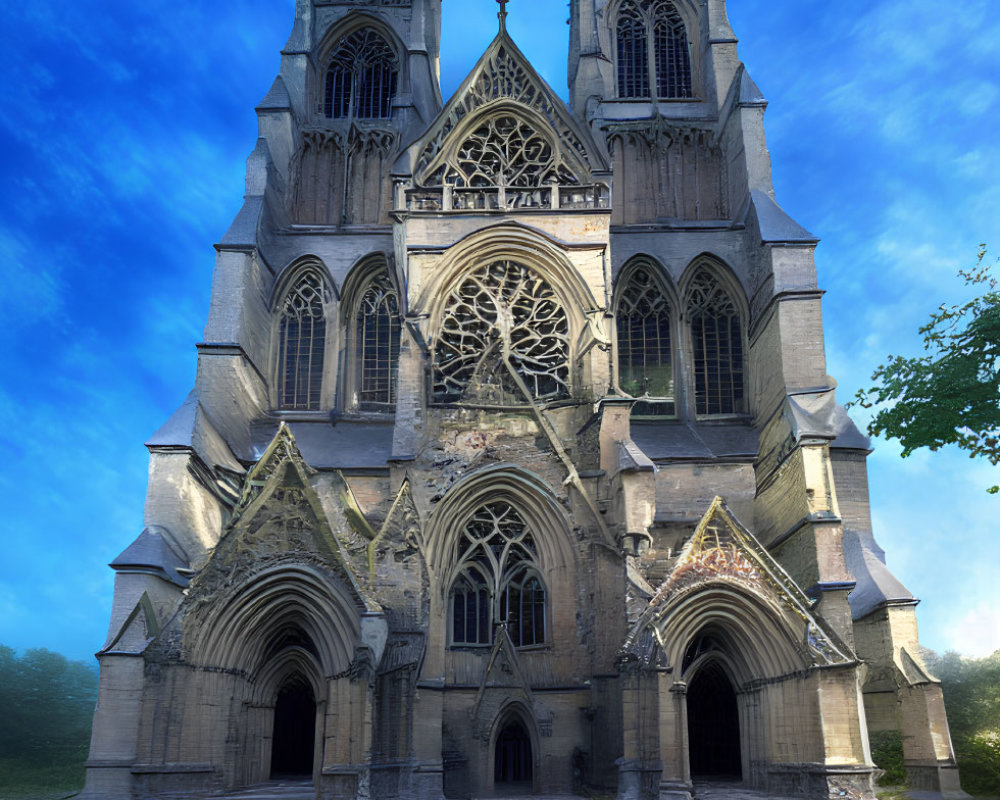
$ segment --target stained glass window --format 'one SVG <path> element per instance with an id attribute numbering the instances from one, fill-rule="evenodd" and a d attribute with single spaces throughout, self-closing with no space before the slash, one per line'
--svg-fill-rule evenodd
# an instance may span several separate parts
<path id="1" fill-rule="evenodd" d="M 368 285 L 360 301 L 355 318 L 355 330 L 359 371 L 358 399 L 361 404 L 393 405 L 396 400 L 397 367 L 399 354 L 400 322 L 398 298 L 387 274 L 383 272 L 375 276 Z"/>
<path id="2" fill-rule="evenodd" d="M 637 404 L 635 412 L 671 415 L 675 412 L 674 402 L 675 392 L 672 361 L 671 312 L 669 304 L 652 272 L 652 267 L 643 265 L 632 270 L 619 297 L 616 319 L 618 346 L 618 377 L 620 389 L 634 397 L 648 397 L 659 402 Z"/>
<path id="3" fill-rule="evenodd" d="M 485 504 L 470 517 L 456 546 L 456 574 L 450 594 L 451 616 L 451 642 L 455 645 L 491 644 L 494 639 L 494 625 L 503 622 L 514 645 L 519 647 L 541 644 L 546 640 L 546 592 L 537 567 L 537 553 L 533 538 L 523 520 L 513 507 L 504 501 Z"/>
<path id="4" fill-rule="evenodd" d="M 433 397 L 436 402 L 488 402 L 492 404 L 514 404 L 527 402 L 526 394 L 540 400 L 568 395 L 569 365 L 569 333 L 567 316 L 550 285 L 530 268 L 515 262 L 502 260 L 489 263 L 472 271 L 448 297 L 441 329 L 434 350 L 434 378 Z"/>
<path id="5" fill-rule="evenodd" d="M 392 101 L 397 87 L 398 69 L 396 56 L 389 44 L 379 33 L 369 28 L 363 28 L 348 35 L 337 44 L 331 57 L 326 77 L 324 104 L 324 114 L 331 118 L 360 118 L 383 119 L 391 117 Z"/>
<path id="6" fill-rule="evenodd" d="M 618 96 L 624 98 L 648 98 L 653 87 L 658 98 L 688 98 L 693 96 L 692 79 L 689 49 L 684 23 L 674 4 L 665 0 L 642 4 L 636 0 L 626 0 L 620 6 L 616 25 Z M 648 51 L 652 41 L 652 54 Z"/>
<path id="7" fill-rule="evenodd" d="M 745 413 L 743 370 L 743 342 L 741 318 L 735 303 L 716 279 L 706 270 L 700 270 L 690 285 L 687 297 L 688 314 L 690 319 L 695 379 L 695 411 L 700 415 Z"/>
<path id="8" fill-rule="evenodd" d="M 328 298 L 328 291 L 323 277 L 315 270 L 309 269 L 301 275 L 286 296 L 281 306 L 279 324 L 278 373 L 278 408 L 292 410 L 316 410 L 320 409 L 326 332 L 325 305 Z"/>

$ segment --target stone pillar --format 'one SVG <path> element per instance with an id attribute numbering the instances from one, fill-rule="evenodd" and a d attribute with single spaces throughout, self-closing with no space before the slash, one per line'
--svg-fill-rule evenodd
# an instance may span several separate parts
<path id="1" fill-rule="evenodd" d="M 660 755 L 663 766 L 660 783 L 660 800 L 691 800 L 692 784 L 690 777 L 690 766 L 687 729 L 687 685 L 682 681 L 675 681 L 671 674 L 661 673 L 659 677 L 659 733 Z"/>
<path id="2" fill-rule="evenodd" d="M 100 675 L 98 699 L 94 718 L 85 787 L 80 797 L 85 800 L 111 800 L 131 797 L 133 780 L 131 770 L 136 761 L 138 732 L 144 679 L 144 662 L 142 656 L 102 654 L 100 658 Z"/>

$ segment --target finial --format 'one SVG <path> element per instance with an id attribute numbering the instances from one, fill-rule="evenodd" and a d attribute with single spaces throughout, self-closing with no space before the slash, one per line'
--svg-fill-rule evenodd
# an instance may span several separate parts
<path id="1" fill-rule="evenodd" d="M 506 21 L 507 13 L 506 7 L 508 0 L 496 0 L 500 7 L 500 10 L 498 14 L 498 18 L 500 23 L 500 31 L 506 31 Z"/>

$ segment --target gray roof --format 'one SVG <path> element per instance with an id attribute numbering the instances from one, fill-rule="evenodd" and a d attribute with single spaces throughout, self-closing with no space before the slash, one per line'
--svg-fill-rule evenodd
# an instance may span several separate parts
<path id="1" fill-rule="evenodd" d="M 645 423 L 633 421 L 631 427 L 631 439 L 652 460 L 689 459 L 706 459 L 730 457 L 755 457 L 759 450 L 759 437 L 757 431 L 747 423 L 722 424 L 670 422 Z"/>
<path id="2" fill-rule="evenodd" d="M 866 616 L 878 608 L 888 603 L 913 603 L 917 600 L 890 571 L 886 565 L 884 553 L 875 540 L 872 531 L 861 531 L 844 528 L 844 548 L 846 565 L 857 582 L 856 586 L 848 598 L 854 620 Z"/>
<path id="3" fill-rule="evenodd" d="M 147 448 L 192 448 L 208 466 L 220 466 L 235 472 L 242 472 L 243 468 L 235 456 L 231 448 L 208 418 L 200 404 L 197 390 L 192 390 L 184 402 L 162 427 L 154 433 L 146 443 Z"/>
<path id="4" fill-rule="evenodd" d="M 254 110 L 260 111 L 279 110 L 289 110 L 291 105 L 290 97 L 282 77 L 279 75 L 275 79 L 269 91 Z"/>
<path id="5" fill-rule="evenodd" d="M 834 389 L 830 388 L 811 392 L 789 396 L 787 409 L 790 415 L 794 434 L 800 441 L 803 437 L 814 436 L 830 439 L 833 447 L 847 449 L 870 450 L 870 440 L 862 434 L 848 414 L 844 407 L 836 402 Z"/>
<path id="6" fill-rule="evenodd" d="M 167 529 L 161 526 L 148 526 L 130 546 L 111 562 L 110 566 L 117 571 L 138 571 L 153 574 L 180 587 L 185 587 L 190 579 L 178 571 L 189 569 L 190 565 L 187 556 L 179 545 L 174 542 Z"/>
<path id="7" fill-rule="evenodd" d="M 820 240 L 800 225 L 787 214 L 768 193 L 755 188 L 751 193 L 751 201 L 756 212 L 762 242 L 789 243 L 810 243 L 814 244 Z"/>
<path id="8" fill-rule="evenodd" d="M 327 419 L 312 421 L 289 421 L 287 424 L 307 464 L 316 468 L 359 469 L 386 468 L 392 455 L 393 425 L 392 421 L 384 422 L 339 420 L 334 425 Z M 251 435 L 255 458 L 259 458 L 277 433 L 280 421 L 276 419 L 265 419 L 251 425 Z"/>

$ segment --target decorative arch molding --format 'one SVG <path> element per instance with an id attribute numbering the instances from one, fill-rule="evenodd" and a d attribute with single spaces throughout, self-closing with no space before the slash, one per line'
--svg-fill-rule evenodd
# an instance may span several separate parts
<path id="1" fill-rule="evenodd" d="M 630 279 L 635 271 L 641 269 L 648 269 L 660 290 L 675 309 L 679 307 L 679 297 L 677 287 L 667 268 L 656 256 L 643 252 L 639 252 L 629 257 L 619 270 L 614 282 L 614 297 L 612 306 L 613 310 L 617 311 L 621 290 Z"/>
<path id="2" fill-rule="evenodd" d="M 498 742 L 505 729 L 512 723 L 519 723 L 527 733 L 530 744 L 531 754 L 532 782 L 537 786 L 541 762 L 540 758 L 541 748 L 540 733 L 535 715 L 521 698 L 510 698 L 501 708 L 489 730 L 487 751 L 489 760 L 488 774 L 490 778 L 489 782 L 494 788 L 497 781 L 495 773 L 495 754 Z"/>
<path id="3" fill-rule="evenodd" d="M 314 254 L 309 253 L 298 256 L 291 261 L 277 273 L 272 285 L 268 301 L 268 307 L 274 312 L 302 273 L 312 270 L 322 277 L 330 293 L 330 301 L 340 301 L 342 292 L 322 258 Z"/>
<path id="4" fill-rule="evenodd" d="M 327 687 L 322 672 L 315 656 L 303 647 L 295 647 L 276 654 L 263 667 L 251 685 L 250 702 L 263 706 L 272 705 L 278 692 L 293 679 L 299 677 L 310 687 L 317 704 L 322 704 L 327 693 Z"/>
<path id="5" fill-rule="evenodd" d="M 683 668 L 685 654 L 699 633 L 706 630 L 718 631 L 734 671 L 741 683 L 774 679 L 802 673 L 817 666 L 851 666 L 856 662 L 850 649 L 811 613 L 812 602 L 770 554 L 735 517 L 722 500 L 717 496 L 682 550 L 671 574 L 661 585 L 628 634 L 622 653 L 628 658 L 649 658 L 652 650 L 644 644 L 650 632 L 669 667 Z"/>
<path id="6" fill-rule="evenodd" d="M 507 260 L 516 261 L 530 267 L 549 283 L 558 295 L 571 321 L 571 331 L 581 332 L 588 317 L 604 311 L 565 254 L 565 245 L 533 228 L 518 223 L 502 223 L 479 230 L 461 239 L 450 248 L 420 291 L 411 309 L 413 315 L 429 314 L 430 330 L 437 330 L 444 312 L 444 297 L 458 285 L 468 272 L 478 266 L 494 260 Z"/>
<path id="7" fill-rule="evenodd" d="M 678 284 L 678 295 L 685 303 L 693 281 L 702 270 L 709 273 L 720 285 L 736 305 L 744 328 L 749 325 L 749 303 L 746 289 L 733 268 L 722 258 L 710 252 L 703 252 L 690 261 L 683 271 Z"/>
<path id="8" fill-rule="evenodd" d="M 345 308 L 356 306 L 365 288 L 365 284 L 376 274 L 381 271 L 386 271 L 395 289 L 399 294 L 400 286 L 400 278 L 394 266 L 393 253 L 384 251 L 379 251 L 367 254 L 359 258 L 350 268 L 344 280 L 340 298 L 342 304 Z M 405 299 L 400 292 L 400 301 L 405 303 Z"/>
<path id="9" fill-rule="evenodd" d="M 590 166 L 578 148 L 562 140 L 547 118 L 537 110 L 507 98 L 500 98 L 481 107 L 458 122 L 433 157 L 421 162 L 420 170 L 415 176 L 416 185 L 423 187 L 438 187 L 448 184 L 465 187 L 504 186 L 522 188 L 540 187 L 549 184 L 590 183 L 591 177 Z M 506 138 L 497 138 L 506 133 Z"/>
<path id="10" fill-rule="evenodd" d="M 717 635 L 736 688 L 746 687 L 756 681 L 774 679 L 801 674 L 813 666 L 804 643 L 804 631 L 796 629 L 778 607 L 740 587 L 720 579 L 680 594 L 662 609 L 651 625 L 668 665 L 683 666 L 685 653 L 697 637 L 707 630 Z M 698 660 L 682 674 L 689 676 L 694 673 Z"/>
<path id="11" fill-rule="evenodd" d="M 190 647 L 191 661 L 205 667 L 237 671 L 248 676 L 256 676 L 268 666 L 268 645 L 287 625 L 295 625 L 306 635 L 317 651 L 312 655 L 324 677 L 331 677 L 348 669 L 361 642 L 362 612 L 347 588 L 338 586 L 327 576 L 314 567 L 298 564 L 274 566 L 255 575 L 245 583 L 213 601 L 215 608 L 199 626 Z M 308 651 L 303 649 L 296 657 L 300 662 Z"/>
<path id="12" fill-rule="evenodd" d="M 539 477 L 512 464 L 502 464 L 478 471 L 455 483 L 444 496 L 426 521 L 426 547 L 428 567 L 432 574 L 438 576 L 438 586 L 442 600 L 446 597 L 455 563 L 455 537 L 470 517 L 484 504 L 501 501 L 509 504 L 519 513 L 528 528 L 533 532 L 539 566 L 547 576 L 559 571 L 571 574 L 575 572 L 576 558 L 569 537 L 571 528 L 568 518 L 559 501 Z"/>

